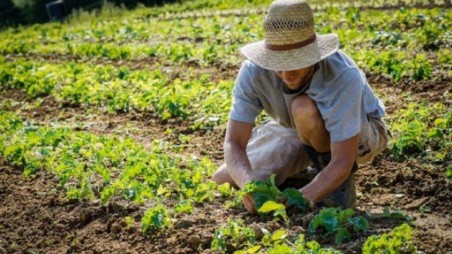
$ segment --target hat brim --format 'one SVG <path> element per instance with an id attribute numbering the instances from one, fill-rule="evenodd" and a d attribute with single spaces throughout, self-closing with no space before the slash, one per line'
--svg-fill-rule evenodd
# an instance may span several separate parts
<path id="1" fill-rule="evenodd" d="M 241 48 L 240 50 L 243 55 L 251 61 L 265 69 L 280 71 L 286 71 L 300 69 L 311 66 L 334 53 L 338 51 L 339 45 L 338 36 L 335 34 L 327 34 L 325 35 L 317 35 L 315 42 L 301 48 L 297 49 L 282 51 L 277 51 L 266 48 L 264 40 L 257 42 L 248 44 Z"/>

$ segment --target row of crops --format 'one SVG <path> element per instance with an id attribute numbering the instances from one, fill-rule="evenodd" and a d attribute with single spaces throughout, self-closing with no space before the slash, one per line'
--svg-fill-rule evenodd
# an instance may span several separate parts
<path id="1" fill-rule="evenodd" d="M 2 90 L 14 89 L 25 91 L 30 99 L 49 95 L 56 99 L 60 105 L 85 106 L 92 106 L 106 109 L 111 112 L 127 112 L 131 111 L 155 113 L 158 118 L 163 119 L 176 118 L 188 121 L 193 129 L 204 129 L 222 126 L 226 123 L 231 101 L 231 91 L 234 81 L 209 81 L 210 75 L 197 76 L 189 71 L 182 77 L 174 79 L 157 69 L 151 70 L 131 70 L 126 67 L 115 68 L 109 65 L 79 64 L 71 62 L 52 64 L 29 60 L 17 59 L 11 62 L 0 58 L 0 79 Z M 429 160 L 434 161 L 446 161 L 450 159 L 451 135 L 450 125 L 452 121 L 452 114 L 445 105 L 438 101 L 434 106 L 427 103 L 411 104 L 405 109 L 400 109 L 397 113 L 395 118 L 390 119 L 389 126 L 394 135 L 393 144 L 393 152 L 395 157 L 415 156 L 429 151 Z M 5 107 L 9 101 L 4 101 Z"/>
<path id="2" fill-rule="evenodd" d="M 237 52 L 240 46 L 263 37 L 261 14 L 251 14 L 246 17 L 238 17 L 234 16 L 193 18 L 159 21 L 154 18 L 146 18 L 107 20 L 94 20 L 70 25 L 56 24 L 26 28 L 21 30 L 10 29 L 2 33 L 0 48 L 1 54 L 30 55 L 69 56 L 75 58 L 104 58 L 113 60 L 126 59 L 147 59 L 169 65 L 176 63 L 185 64 L 196 64 L 203 66 L 229 64 L 236 66 L 242 61 Z M 333 32 L 338 34 L 344 50 L 369 72 L 382 74 L 397 81 L 404 77 L 415 80 L 440 79 L 451 73 L 451 58 L 450 49 L 452 42 L 452 35 L 449 29 L 452 18 L 447 9 L 403 9 L 383 11 L 329 8 L 316 14 L 317 31 L 322 34 Z"/>
<path id="3" fill-rule="evenodd" d="M 167 74 L 158 69 L 148 70 L 131 70 L 126 67 L 117 68 L 109 65 L 80 64 L 72 62 L 53 64 L 22 59 L 16 59 L 11 62 L 0 59 L 0 78 L 3 89 L 17 89 L 24 90 L 30 98 L 34 98 L 51 95 L 62 104 L 75 106 L 86 105 L 106 108 L 112 112 L 128 112 L 132 110 L 139 111 L 156 112 L 161 119 L 176 118 L 186 119 L 190 116 L 193 128 L 204 128 L 225 123 L 227 119 L 227 112 L 230 106 L 230 92 L 234 82 L 228 81 L 210 82 L 208 74 L 199 76 L 189 72 L 183 79 L 173 79 Z"/>
<path id="4" fill-rule="evenodd" d="M 99 199 L 105 205 L 115 195 L 129 201 L 150 206 L 144 213 L 140 222 L 143 233 L 153 230 L 168 228 L 174 224 L 172 218 L 180 214 L 189 214 L 194 212 L 195 204 L 205 204 L 219 198 L 229 199 L 229 206 L 237 206 L 241 196 L 247 193 L 259 193 L 257 206 L 262 215 L 273 216 L 276 221 L 283 221 L 289 228 L 290 220 L 286 213 L 286 208 L 295 207 L 301 212 L 306 212 L 308 203 L 295 188 L 280 192 L 274 184 L 274 177 L 266 182 L 250 183 L 239 195 L 227 185 L 218 186 L 213 182 L 205 179 L 205 175 L 211 175 L 216 166 L 207 158 L 197 159 L 171 155 L 171 146 L 154 139 L 151 149 L 146 149 L 129 139 L 116 136 L 100 136 L 86 132 L 80 132 L 67 128 L 56 128 L 36 126 L 8 112 L 0 112 L 0 154 L 12 165 L 23 168 L 26 176 L 33 174 L 37 170 L 46 170 L 58 177 L 60 185 L 65 188 L 70 199 Z M 218 228 L 211 244 L 213 250 L 227 251 L 229 246 L 246 248 L 236 253 L 254 253 L 265 248 L 268 253 L 304 253 L 310 251 L 324 251 L 321 253 L 341 253 L 331 248 L 323 248 L 315 241 L 306 241 L 303 234 L 289 237 L 286 230 L 282 229 L 273 232 L 267 231 L 258 239 L 254 230 L 246 226 L 239 220 L 231 220 L 227 225 Z M 360 216 L 355 216 L 352 209 L 324 208 L 310 221 L 309 232 L 312 236 L 326 231 L 339 244 L 367 233 L 369 229 L 367 220 Z M 370 236 L 363 246 L 363 253 L 370 253 L 391 249 L 398 251 L 415 248 L 411 244 L 411 228 L 406 224 L 387 234 Z M 286 206 L 276 202 L 282 197 L 288 200 Z M 384 216 L 390 217 L 401 215 L 387 211 Z"/>

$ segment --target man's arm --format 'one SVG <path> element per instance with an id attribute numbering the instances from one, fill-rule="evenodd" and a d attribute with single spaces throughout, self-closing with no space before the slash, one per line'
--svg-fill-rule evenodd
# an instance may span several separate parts
<path id="1" fill-rule="evenodd" d="M 331 161 L 310 183 L 301 189 L 303 196 L 314 203 L 321 201 L 338 188 L 348 178 L 351 173 L 351 170 L 357 154 L 358 139 L 358 135 L 344 141 L 331 143 Z"/>
<path id="2" fill-rule="evenodd" d="M 249 181 L 253 180 L 251 176 L 251 166 L 248 158 L 246 152 L 246 147 L 252 131 L 253 125 L 249 123 L 241 122 L 229 119 L 228 123 L 224 145 L 224 152 L 227 171 L 236 184 L 241 188 Z"/>

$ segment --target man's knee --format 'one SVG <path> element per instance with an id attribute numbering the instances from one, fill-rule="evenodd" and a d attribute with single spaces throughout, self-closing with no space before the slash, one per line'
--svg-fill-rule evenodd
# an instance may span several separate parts
<path id="1" fill-rule="evenodd" d="M 226 166 L 227 165 L 223 164 L 215 171 L 212 177 L 212 180 L 218 184 L 222 184 L 224 180 L 224 174 L 226 169 Z"/>
<path id="2" fill-rule="evenodd" d="M 318 124 L 323 125 L 323 120 L 321 115 L 314 100 L 312 100 L 309 96 L 305 95 L 300 96 L 296 97 L 292 100 L 291 105 L 291 111 L 293 118 L 295 122 L 300 122 L 304 123 L 298 126 L 302 128 L 308 130 L 318 128 Z"/>
<path id="3" fill-rule="evenodd" d="M 213 173 L 212 179 L 216 184 L 220 185 L 226 183 L 228 183 L 235 187 L 237 186 L 229 174 L 226 167 L 226 164 L 224 164 L 220 166 L 214 174 Z"/>

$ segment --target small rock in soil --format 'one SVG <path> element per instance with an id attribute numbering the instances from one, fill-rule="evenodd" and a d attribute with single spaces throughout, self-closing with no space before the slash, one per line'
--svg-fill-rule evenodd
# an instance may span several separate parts
<path id="1" fill-rule="evenodd" d="M 95 231 L 96 234 L 99 235 L 103 233 L 103 230 L 100 228 L 96 228 Z"/>
<path id="2" fill-rule="evenodd" d="M 176 245 L 177 243 L 177 239 L 174 235 L 173 237 L 168 238 L 166 241 L 168 245 Z"/>
<path id="3" fill-rule="evenodd" d="M 79 214 L 79 219 L 82 224 L 85 224 L 89 222 L 91 218 L 92 214 L 88 209 L 83 208 L 83 210 L 82 208 Z"/>
<path id="4" fill-rule="evenodd" d="M 255 233 L 256 239 L 261 239 L 263 237 L 263 233 L 260 226 L 257 224 L 254 223 L 249 226 L 249 227 L 253 229 L 254 233 Z"/>
<path id="5" fill-rule="evenodd" d="M 193 221 L 186 220 L 182 220 L 178 222 L 175 226 L 176 229 L 186 229 L 191 227 L 194 223 Z"/>
<path id="6" fill-rule="evenodd" d="M 299 226 L 295 226 L 290 230 L 292 230 L 294 234 L 298 235 L 299 234 L 305 233 L 305 229 L 304 231 L 303 227 Z"/>
<path id="7" fill-rule="evenodd" d="M 113 233 L 117 233 L 121 232 L 122 228 L 122 226 L 118 223 L 114 223 L 113 225 L 112 223 L 111 230 Z"/>
<path id="8" fill-rule="evenodd" d="M 428 201 L 429 197 L 422 197 L 424 198 L 417 199 L 406 205 L 405 204 L 405 209 L 414 209 L 419 207 L 424 204 Z"/>
<path id="9" fill-rule="evenodd" d="M 107 230 L 110 231 L 113 224 L 115 223 L 116 219 L 114 218 L 110 218 L 107 222 Z"/>
<path id="10" fill-rule="evenodd" d="M 188 245 L 189 243 L 190 248 L 195 249 L 197 249 L 199 245 L 201 242 L 201 240 L 199 236 L 190 236 L 188 240 Z"/>
<path id="11" fill-rule="evenodd" d="M 133 226 L 132 226 L 127 229 L 128 233 L 132 234 L 136 232 L 137 230 L 137 228 Z"/>
<path id="12" fill-rule="evenodd" d="M 108 206 L 108 210 L 113 212 L 114 213 L 119 213 L 125 210 L 124 206 L 115 202 L 110 202 Z"/>

